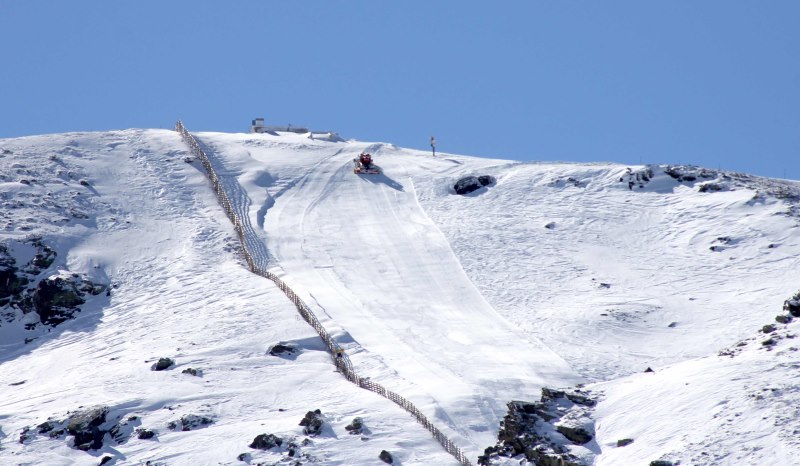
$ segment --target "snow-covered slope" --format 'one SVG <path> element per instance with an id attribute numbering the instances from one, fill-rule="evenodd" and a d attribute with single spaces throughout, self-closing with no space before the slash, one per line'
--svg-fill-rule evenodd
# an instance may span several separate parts
<path id="1" fill-rule="evenodd" d="M 791 339 L 794 323 L 776 325 L 775 344 L 762 345 L 761 327 L 771 322 L 799 286 L 797 219 L 791 207 L 799 188 L 793 183 L 708 172 L 680 181 L 658 167 L 628 167 L 612 164 L 522 163 L 404 150 L 388 144 L 316 140 L 300 135 L 198 133 L 199 138 L 264 247 L 267 265 L 302 297 L 346 351 L 358 372 L 411 400 L 473 459 L 494 443 L 509 400 L 538 400 L 542 388 L 584 384 L 600 401 L 592 411 L 595 440 L 569 449 L 587 463 L 642 464 L 662 458 L 689 464 L 790 464 L 799 449 L 795 438 L 800 424 L 786 409 L 795 403 L 797 357 Z M 51 264 L 30 271 L 35 280 L 66 270 L 110 287 L 109 295 L 88 296 L 77 318 L 54 327 L 37 324 L 35 315 L 7 305 L 0 329 L 0 460 L 15 464 L 97 464 L 105 454 L 118 464 L 239 464 L 243 461 L 316 461 L 323 464 L 375 464 L 382 449 L 392 453 L 397 465 L 455 463 L 414 419 L 387 400 L 348 383 L 334 368 L 318 337 L 271 282 L 248 273 L 238 252 L 236 235 L 209 188 L 203 170 L 174 131 L 130 130 L 0 140 L 3 206 L 1 239 L 20 265 L 33 259 L 32 234 L 59 254 Z M 132 437 L 86 453 L 69 447 L 70 436 L 39 434 L 35 426 L 86 406 L 108 406 L 108 425 L 117 419 L 157 432 L 157 441 Z M 291 459 L 286 445 L 265 452 L 247 447 L 262 432 L 295 439 L 297 454 Z M 497 182 L 464 197 L 454 194 L 452 184 L 464 175 L 492 175 Z M 353 175 L 351 160 L 364 150 L 373 153 L 382 175 Z M 297 422 L 316 408 L 326 420 L 321 435 L 306 436 Z M 187 414 L 206 416 L 213 423 L 184 432 L 167 426 Z M 270 356 L 266 349 L 282 340 L 301 349 L 289 357 Z M 343 428 L 358 415 L 368 428 L 359 436 Z M 149 370 L 160 357 L 174 358 L 177 365 L 166 371 Z M 199 377 L 181 372 L 189 367 L 201 370 Z M 634 443 L 616 447 L 623 437 Z"/>

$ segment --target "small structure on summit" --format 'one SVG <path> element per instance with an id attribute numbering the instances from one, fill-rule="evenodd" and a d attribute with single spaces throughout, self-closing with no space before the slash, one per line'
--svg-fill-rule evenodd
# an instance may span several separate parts
<path id="1" fill-rule="evenodd" d="M 286 126 L 272 125 L 265 125 L 265 118 L 256 118 L 251 120 L 250 133 L 264 133 L 276 135 L 280 132 L 287 132 L 299 134 L 307 134 L 309 139 L 313 139 L 332 142 L 339 142 L 345 140 L 340 137 L 338 133 L 334 131 L 321 131 L 311 130 L 305 127 L 294 126 L 288 123 Z"/>
<path id="2" fill-rule="evenodd" d="M 264 118 L 256 118 L 252 120 L 250 131 L 252 133 L 260 133 L 265 132 Z"/>
<path id="3" fill-rule="evenodd" d="M 287 132 L 299 133 L 302 134 L 311 132 L 308 128 L 300 127 L 295 127 L 290 124 L 283 126 L 267 126 L 264 122 L 264 118 L 256 118 L 251 121 L 250 133 L 264 133 Z"/>

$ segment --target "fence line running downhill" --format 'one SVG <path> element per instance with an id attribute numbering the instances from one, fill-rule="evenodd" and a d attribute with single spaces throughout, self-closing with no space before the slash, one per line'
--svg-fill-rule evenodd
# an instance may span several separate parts
<path id="1" fill-rule="evenodd" d="M 341 373 L 351 382 L 362 388 L 378 394 L 392 401 L 414 416 L 419 423 L 424 426 L 443 447 L 464 466 L 473 466 L 466 455 L 411 402 L 398 394 L 387 389 L 379 384 L 358 376 L 354 370 L 350 360 L 338 343 L 333 339 L 317 318 L 313 312 L 287 284 L 276 275 L 266 270 L 256 263 L 248 248 L 246 238 L 246 230 L 250 230 L 249 222 L 243 222 L 237 214 L 205 151 L 179 120 L 176 124 L 175 129 L 204 167 L 218 199 L 233 224 L 242 246 L 242 251 L 249 268 L 252 272 L 268 279 L 275 283 L 295 305 L 299 313 L 307 323 L 313 327 L 326 345 L 333 362 Z"/>

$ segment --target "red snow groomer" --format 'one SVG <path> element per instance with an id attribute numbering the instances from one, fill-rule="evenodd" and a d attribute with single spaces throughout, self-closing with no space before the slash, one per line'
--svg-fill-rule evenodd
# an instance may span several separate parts
<path id="1" fill-rule="evenodd" d="M 372 157 L 369 153 L 361 153 L 358 158 L 354 159 L 355 166 L 354 169 L 354 173 L 359 174 L 380 174 L 380 169 L 373 164 Z"/>

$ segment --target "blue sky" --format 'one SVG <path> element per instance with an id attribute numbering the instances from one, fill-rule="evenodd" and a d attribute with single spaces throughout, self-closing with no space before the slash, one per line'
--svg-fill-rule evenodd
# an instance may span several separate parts
<path id="1" fill-rule="evenodd" d="M 0 4 L 0 137 L 137 127 L 168 128 L 180 117 L 191 131 L 245 131 L 252 118 L 262 116 L 269 122 L 335 130 L 345 137 L 426 149 L 431 135 L 437 136 L 438 151 L 521 160 L 607 161 L 626 163 L 689 163 L 776 177 L 800 178 L 800 1 L 610 1 L 606 2 L 542 1 L 262 1 L 6 1 Z"/>

